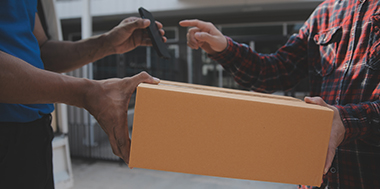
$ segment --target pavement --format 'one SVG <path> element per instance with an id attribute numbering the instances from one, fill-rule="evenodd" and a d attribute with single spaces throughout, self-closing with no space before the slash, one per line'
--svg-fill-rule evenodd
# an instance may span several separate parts
<path id="1" fill-rule="evenodd" d="M 74 186 L 70 189 L 293 189 L 297 188 L 296 185 L 246 180 L 215 177 L 189 174 L 169 172 L 153 170 L 141 169 L 137 168 L 129 169 L 124 163 L 107 161 L 86 160 L 80 159 L 72 159 L 72 167 L 74 179 Z"/>

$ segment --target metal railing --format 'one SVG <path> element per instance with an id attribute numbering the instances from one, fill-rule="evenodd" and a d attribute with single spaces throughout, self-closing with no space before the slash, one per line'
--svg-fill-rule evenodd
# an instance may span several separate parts
<path id="1" fill-rule="evenodd" d="M 132 76 L 142 71 L 145 71 L 152 75 L 161 79 L 176 81 L 181 81 L 182 75 L 187 70 L 179 70 L 178 63 L 178 59 L 174 58 L 167 60 L 160 59 L 155 53 L 151 53 L 148 57 L 146 52 L 148 48 L 140 47 L 128 53 L 117 55 L 112 55 L 104 58 L 93 63 L 92 68 L 93 79 L 97 80 L 111 78 L 122 78 Z M 109 143 L 108 138 L 97 122 L 86 110 L 68 105 L 68 115 L 69 135 L 70 152 L 72 157 L 89 158 L 107 160 L 119 160 L 119 158 L 113 154 L 112 149 Z M 77 77 L 82 77 L 92 71 L 87 67 L 85 67 L 74 71 L 68 74 Z M 131 123 L 133 116 L 133 111 L 135 100 L 135 94 L 133 94 L 129 105 L 129 126 L 131 130 Z"/>

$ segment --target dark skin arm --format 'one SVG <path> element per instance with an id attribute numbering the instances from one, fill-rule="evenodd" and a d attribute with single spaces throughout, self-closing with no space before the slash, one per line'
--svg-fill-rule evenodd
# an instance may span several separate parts
<path id="1" fill-rule="evenodd" d="M 64 41 L 59 41 L 49 40 L 45 34 L 37 14 L 36 16 L 35 27 L 33 32 L 39 43 L 41 51 L 41 57 L 45 65 L 45 69 L 48 70 L 60 73 L 72 71 L 85 65 L 112 54 L 121 54 L 132 50 L 139 46 L 152 46 L 150 39 L 144 30 L 151 22 L 147 19 L 143 19 L 135 17 L 126 18 L 117 26 L 108 32 L 82 40 L 76 42 Z M 157 22 L 156 23 L 162 35 L 164 35 L 164 31 L 161 23 Z M 168 40 L 164 37 L 163 37 L 164 41 Z"/>
<path id="2" fill-rule="evenodd" d="M 139 83 L 143 82 L 152 83 L 158 83 L 159 81 L 155 79 L 148 74 L 143 72 L 130 78 L 118 79 L 113 79 L 98 81 L 72 77 L 36 68 L 18 58 L 0 51 L 0 86 L 3 90 L 0 90 L 0 103 L 22 103 L 26 104 L 45 103 L 63 103 L 83 108 L 89 111 L 97 120 L 108 136 L 112 148 L 114 153 L 128 163 L 129 159 L 129 151 L 130 143 L 127 125 L 127 116 L 128 106 L 131 95 Z"/>
<path id="3" fill-rule="evenodd" d="M 130 142 L 127 124 L 127 114 L 130 98 L 139 83 L 145 82 L 154 84 L 160 81 L 152 77 L 148 74 L 144 72 L 129 78 L 117 79 L 112 79 L 97 81 L 73 77 L 56 73 L 68 71 L 78 68 L 88 63 L 113 53 L 123 53 L 131 50 L 140 45 L 151 45 L 150 39 L 142 32 L 149 24 L 149 20 L 145 20 L 137 18 L 130 18 L 126 19 L 119 25 L 105 34 L 77 42 L 69 42 L 49 41 L 44 32 L 37 15 L 36 19 L 34 33 L 39 43 L 41 50 L 41 55 L 47 70 L 39 69 L 20 59 L 6 53 L 0 51 L 0 95 L 0 103 L 19 103 L 26 104 L 49 103 L 63 103 L 83 108 L 89 111 L 97 120 L 109 138 L 110 143 L 114 154 L 118 156 L 128 163 L 129 159 L 129 154 Z"/>

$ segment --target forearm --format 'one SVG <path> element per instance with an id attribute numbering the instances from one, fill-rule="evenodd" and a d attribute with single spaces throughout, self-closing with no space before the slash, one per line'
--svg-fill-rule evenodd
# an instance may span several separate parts
<path id="1" fill-rule="evenodd" d="M 20 59 L 0 51 L 0 103 L 7 103 L 35 104 L 44 103 L 64 103 L 80 107 L 84 107 L 84 99 L 89 88 L 94 86 L 95 82 L 86 79 L 76 78 L 40 69 L 34 67 Z"/>
<path id="2" fill-rule="evenodd" d="M 339 110 L 342 120 L 346 129 L 346 135 L 344 140 L 342 144 L 348 143 L 354 140 L 360 139 L 368 143 L 378 146 L 380 146 L 380 100 L 372 102 L 365 102 L 358 104 L 350 104 L 343 106 L 336 106 Z"/>
<path id="3" fill-rule="evenodd" d="M 65 41 L 54 41 L 50 40 L 41 46 L 41 57 L 44 63 L 46 71 L 48 70 L 60 73 L 67 72 L 74 70 L 83 66 L 89 63 L 93 62 L 106 56 L 112 54 L 113 49 L 110 48 L 110 45 L 107 45 L 104 35 L 99 35 L 83 40 L 75 42 Z"/>
<path id="4" fill-rule="evenodd" d="M 260 72 L 260 63 L 259 58 L 257 53 L 252 51 L 249 47 L 243 44 L 237 43 L 230 38 L 227 37 L 227 48 L 220 53 L 208 56 L 218 62 L 227 72 L 231 73 L 237 83 L 244 87 L 248 88 L 252 88 L 252 85 L 257 82 Z"/>
<path id="5" fill-rule="evenodd" d="M 289 39 L 288 43 L 281 48 L 274 54 L 260 54 L 253 51 L 246 45 L 237 43 L 228 38 L 228 46 L 225 51 L 217 55 L 211 57 L 222 65 L 226 70 L 232 74 L 236 82 L 245 87 L 256 91 L 267 92 L 274 92 L 278 90 L 286 90 L 295 86 L 302 78 L 306 77 L 308 73 L 307 68 L 307 62 L 305 48 L 305 41 L 301 40 L 297 37 L 294 36 Z"/>

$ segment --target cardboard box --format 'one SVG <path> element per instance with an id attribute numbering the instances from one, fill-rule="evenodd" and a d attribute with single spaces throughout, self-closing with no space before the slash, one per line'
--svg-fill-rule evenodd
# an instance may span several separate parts
<path id="1" fill-rule="evenodd" d="M 137 93 L 131 147 L 130 162 L 129 166 L 132 167 L 195 174 L 222 177 L 317 186 L 321 184 L 333 116 L 333 110 L 316 105 L 307 104 L 301 100 L 289 97 L 244 91 L 164 81 L 158 85 L 140 84 L 137 89 Z"/>

